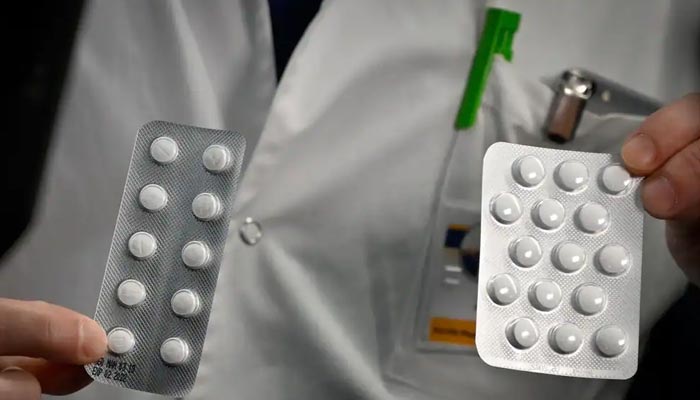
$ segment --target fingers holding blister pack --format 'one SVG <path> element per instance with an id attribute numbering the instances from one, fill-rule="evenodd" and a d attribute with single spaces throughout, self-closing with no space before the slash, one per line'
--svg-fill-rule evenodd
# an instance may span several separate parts
<path id="1" fill-rule="evenodd" d="M 229 220 L 240 174 L 245 144 L 243 137 L 233 132 L 191 127 L 163 122 L 152 122 L 139 129 L 126 182 L 95 317 L 108 333 L 108 354 L 98 362 L 85 366 L 88 373 L 97 381 L 123 387 L 181 398 L 191 390 L 197 373 L 222 255 L 228 231 Z"/>
<path id="2" fill-rule="evenodd" d="M 476 346 L 481 359 L 494 366 L 550 374 L 593 378 L 626 379 L 636 372 L 638 355 L 643 213 L 638 198 L 639 178 L 632 178 L 613 155 L 555 150 L 503 143 L 491 145 L 485 156 L 483 170 L 481 244 L 477 314 Z"/>

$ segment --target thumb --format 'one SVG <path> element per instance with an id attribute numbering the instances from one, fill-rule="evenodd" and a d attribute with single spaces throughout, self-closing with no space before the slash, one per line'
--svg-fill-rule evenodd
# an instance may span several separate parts
<path id="1" fill-rule="evenodd" d="M 22 369 L 11 367 L 0 372 L 0 399 L 9 400 L 39 400 L 41 395 L 41 389 L 39 383 L 35 377 Z"/>

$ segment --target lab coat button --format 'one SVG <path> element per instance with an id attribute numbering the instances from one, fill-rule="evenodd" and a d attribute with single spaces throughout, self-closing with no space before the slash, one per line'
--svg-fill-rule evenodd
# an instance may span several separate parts
<path id="1" fill-rule="evenodd" d="M 257 244 L 261 240 L 263 235 L 261 225 L 256 221 L 249 217 L 247 217 L 244 221 L 243 225 L 239 228 L 239 232 L 240 236 L 244 243 L 252 246 Z"/>

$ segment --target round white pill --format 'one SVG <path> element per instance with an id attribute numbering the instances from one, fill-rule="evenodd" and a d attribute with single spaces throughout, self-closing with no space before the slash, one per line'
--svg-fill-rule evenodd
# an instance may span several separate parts
<path id="1" fill-rule="evenodd" d="M 139 204 L 145 209 L 152 212 L 160 211 L 165 207 L 168 201 L 168 195 L 164 188 L 156 184 L 149 184 L 142 188 L 139 194 Z"/>
<path id="2" fill-rule="evenodd" d="M 215 219 L 220 216 L 223 210 L 221 203 L 218 197 L 211 193 L 201 193 L 195 197 L 192 203 L 192 210 L 194 215 L 199 219 L 205 221 L 209 221 Z"/>
<path id="3" fill-rule="evenodd" d="M 619 194 L 625 191 L 630 185 L 632 181 L 630 174 L 625 168 L 620 165 L 609 165 L 602 170 L 600 181 L 605 191 L 611 194 Z"/>
<path id="4" fill-rule="evenodd" d="M 508 325 L 506 334 L 509 341 L 514 347 L 521 349 L 526 349 L 531 347 L 536 343 L 539 338 L 539 332 L 534 322 L 528 318 L 519 318 Z"/>
<path id="5" fill-rule="evenodd" d="M 583 333 L 580 328 L 570 323 L 562 323 L 553 328 L 549 338 L 551 347 L 557 352 L 564 354 L 571 354 L 580 348 L 583 341 Z"/>
<path id="6" fill-rule="evenodd" d="M 563 190 L 571 192 L 579 190 L 585 187 L 589 178 L 588 171 L 585 165 L 580 162 L 574 161 L 565 161 L 558 166 L 555 172 L 555 181 Z"/>
<path id="7" fill-rule="evenodd" d="M 623 353 L 627 346 L 627 338 L 624 330 L 616 326 L 607 326 L 599 329 L 595 336 L 595 344 L 600 353 L 607 357 L 614 357 Z"/>
<path id="8" fill-rule="evenodd" d="M 199 312 L 200 306 L 200 300 L 198 295 L 189 289 L 180 289 L 171 297 L 171 307 L 174 313 L 179 316 L 185 318 L 194 316 Z"/>
<path id="9" fill-rule="evenodd" d="M 565 216 L 565 210 L 563 206 L 559 201 L 552 199 L 545 199 L 538 202 L 533 211 L 533 220 L 538 227 L 547 230 L 556 229 L 563 224 Z"/>
<path id="10" fill-rule="evenodd" d="M 586 284 L 579 287 L 574 293 L 574 307 L 581 313 L 585 315 L 592 315 L 600 313 L 604 309 L 607 300 L 605 292 L 601 287 L 590 284 Z"/>
<path id="11" fill-rule="evenodd" d="M 135 338 L 132 332 L 126 328 L 122 328 L 118 327 L 111 330 L 107 335 L 108 343 L 108 347 L 109 351 L 115 354 L 121 355 L 130 352 L 134 348 L 135 344 Z"/>
<path id="12" fill-rule="evenodd" d="M 629 254 L 623 246 L 614 244 L 610 244 L 603 247 L 598 253 L 596 259 L 599 269 L 604 273 L 612 276 L 616 276 L 622 274 L 628 270 L 631 263 L 631 259 Z"/>
<path id="13" fill-rule="evenodd" d="M 203 268 L 208 262 L 210 258 L 210 250 L 206 244 L 200 241 L 191 241 L 186 244 L 183 247 L 181 255 L 183 261 L 186 266 L 195 269 Z"/>
<path id="14" fill-rule="evenodd" d="M 584 249 L 580 246 L 571 242 L 564 242 L 559 244 L 554 248 L 552 260 L 556 268 L 565 273 L 571 273 L 579 270 L 586 264 L 586 255 Z"/>
<path id="15" fill-rule="evenodd" d="M 151 144 L 150 147 L 150 154 L 153 159 L 157 162 L 161 164 L 168 164 L 173 162 L 177 158 L 179 150 L 176 142 L 172 138 L 165 136 L 156 138 Z"/>
<path id="16" fill-rule="evenodd" d="M 505 224 L 510 224 L 518 220 L 522 213 L 522 208 L 519 199 L 514 195 L 510 193 L 502 193 L 493 198 L 491 205 L 491 210 L 492 214 L 496 219 L 498 221 Z"/>
<path id="17" fill-rule="evenodd" d="M 232 163 L 232 156 L 228 148 L 221 145 L 212 145 L 207 147 L 203 153 L 202 159 L 204 167 L 209 171 L 213 173 L 219 173 L 225 171 L 231 167 Z"/>
<path id="18" fill-rule="evenodd" d="M 503 273 L 495 276 L 490 279 L 487 284 L 487 292 L 494 303 L 501 305 L 508 305 L 515 301 L 519 295 L 519 291 L 517 283 L 514 277 L 507 273 Z"/>
<path id="19" fill-rule="evenodd" d="M 161 358 L 166 364 L 174 366 L 181 365 L 185 363 L 189 357 L 190 350 L 188 344 L 181 338 L 174 337 L 165 340 L 161 345 L 160 352 Z"/>
<path id="20" fill-rule="evenodd" d="M 578 226 L 580 229 L 588 233 L 597 233 L 601 232 L 607 228 L 610 222 L 609 213 L 603 206 L 597 203 L 587 203 L 579 208 L 576 214 L 576 218 Z"/>
<path id="21" fill-rule="evenodd" d="M 537 185 L 544 179 L 545 169 L 541 161 L 537 157 L 529 155 L 518 159 L 513 165 L 512 171 L 514 179 L 521 185 L 527 187 L 532 187 Z"/>
<path id="22" fill-rule="evenodd" d="M 117 291 L 117 299 L 124 307 L 133 307 L 144 301 L 146 297 L 146 287 L 140 282 L 133 279 L 127 279 L 119 284 Z"/>
<path id="23" fill-rule="evenodd" d="M 155 237 L 149 233 L 145 232 L 137 232 L 131 236 L 128 242 L 128 248 L 132 256 L 138 259 L 145 259 L 154 255 L 157 249 L 157 243 Z"/>
<path id="24" fill-rule="evenodd" d="M 537 309 L 543 311 L 550 311 L 557 307 L 561 303 L 562 293 L 560 287 L 554 282 L 550 280 L 541 280 L 532 285 L 529 292 L 529 298 L 532 305 Z"/>
<path id="25" fill-rule="evenodd" d="M 510 256 L 514 263 L 525 268 L 535 265 L 541 258 L 542 254 L 542 250 L 537 240 L 529 236 L 525 236 L 513 241 L 510 246 Z"/>

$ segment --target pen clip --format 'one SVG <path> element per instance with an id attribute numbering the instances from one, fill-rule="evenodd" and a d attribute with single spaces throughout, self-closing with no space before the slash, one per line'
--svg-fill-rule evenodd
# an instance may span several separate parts
<path id="1" fill-rule="evenodd" d="M 474 125 L 491 69 L 494 55 L 501 54 L 508 62 L 512 61 L 513 54 L 512 47 L 514 37 L 518 29 L 520 20 L 520 14 L 511 11 L 495 8 L 488 8 L 485 25 L 472 64 L 466 87 L 455 122 L 455 129 L 459 130 L 469 128 Z"/>

